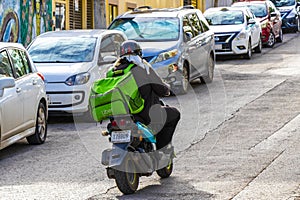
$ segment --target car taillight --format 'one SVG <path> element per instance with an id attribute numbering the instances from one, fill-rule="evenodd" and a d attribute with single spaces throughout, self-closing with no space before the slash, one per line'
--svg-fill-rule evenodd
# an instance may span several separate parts
<path id="1" fill-rule="evenodd" d="M 37 73 L 37 74 L 44 82 L 45 78 L 42 73 L 38 72 Z"/>

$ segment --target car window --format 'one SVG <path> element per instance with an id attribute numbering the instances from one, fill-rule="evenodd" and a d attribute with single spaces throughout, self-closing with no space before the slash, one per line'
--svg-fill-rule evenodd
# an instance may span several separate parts
<path id="1" fill-rule="evenodd" d="M 190 24 L 191 22 L 191 27 L 193 28 L 195 35 L 198 35 L 204 32 L 199 19 L 196 13 L 195 13 L 193 14 L 192 14 L 188 16 L 189 18 Z"/>
<path id="2" fill-rule="evenodd" d="M 24 67 L 27 74 L 32 73 L 32 71 L 30 63 L 28 58 L 25 52 L 21 50 L 19 50 L 20 56 L 21 56 Z"/>
<path id="3" fill-rule="evenodd" d="M 0 54 L 0 77 L 3 76 L 9 77 L 13 77 L 13 73 L 9 60 L 8 55 L 6 51 L 1 51 Z"/>
<path id="4" fill-rule="evenodd" d="M 130 18 L 121 18 L 117 19 L 110 25 L 109 29 L 114 29 L 119 30 L 124 32 L 129 39 L 135 40 L 140 42 L 167 41 L 174 41 L 178 40 L 179 36 L 179 19 L 176 17 L 132 17 Z"/>
<path id="5" fill-rule="evenodd" d="M 97 38 L 93 37 L 40 37 L 35 40 L 32 44 L 29 49 L 29 53 L 33 61 L 39 63 L 72 63 L 89 62 L 93 61 Z"/>
<path id="6" fill-rule="evenodd" d="M 209 30 L 209 26 L 205 18 L 203 18 L 205 17 L 200 15 L 200 23 L 202 26 L 204 32 L 208 31 Z"/>
<path id="7" fill-rule="evenodd" d="M 20 51 L 16 49 L 8 49 L 8 51 L 10 55 L 13 65 L 14 69 L 15 69 L 16 77 L 17 78 L 21 77 L 31 72 L 31 69 L 30 69 L 28 64 L 26 60 L 24 60 L 23 56 L 24 54 L 22 55 L 21 51 Z"/>
<path id="8" fill-rule="evenodd" d="M 268 2 L 269 12 L 271 12 L 269 13 L 276 12 L 276 8 L 272 2 Z"/>
<path id="9" fill-rule="evenodd" d="M 214 26 L 215 25 L 234 25 L 243 24 L 244 22 L 244 16 L 242 11 L 238 10 L 215 10 L 217 11 L 212 11 L 205 14 L 205 17 L 209 24 L 210 25 Z"/>
<path id="10" fill-rule="evenodd" d="M 198 33 L 195 27 L 193 27 L 188 15 L 186 16 L 184 16 L 183 19 L 183 31 L 186 33 L 191 33 L 189 34 L 193 36 L 191 37 L 196 37 L 194 36 L 198 34 Z"/>
<path id="11" fill-rule="evenodd" d="M 100 49 L 99 61 L 103 61 L 103 58 L 106 56 L 118 56 L 119 54 L 120 48 L 120 44 L 125 40 L 121 40 L 123 39 L 117 36 L 111 34 L 106 36 L 101 40 Z"/>

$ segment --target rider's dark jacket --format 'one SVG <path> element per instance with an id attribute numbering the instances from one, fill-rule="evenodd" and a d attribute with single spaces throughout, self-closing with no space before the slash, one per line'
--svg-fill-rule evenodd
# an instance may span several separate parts
<path id="1" fill-rule="evenodd" d="M 132 73 L 134 77 L 139 88 L 139 91 L 143 99 L 145 100 L 144 105 L 144 109 L 139 113 L 134 115 L 134 118 L 139 121 L 147 125 L 151 122 L 149 115 L 149 111 L 151 107 L 155 104 L 160 104 L 159 97 L 162 97 L 168 95 L 170 91 L 169 86 L 165 83 L 162 80 L 152 68 L 153 67 L 149 67 L 149 73 L 145 68 L 135 65 L 131 70 Z M 118 61 L 115 65 L 114 69 L 112 70 L 119 70 L 127 68 L 129 64 L 132 64 L 125 58 L 123 58 Z"/>

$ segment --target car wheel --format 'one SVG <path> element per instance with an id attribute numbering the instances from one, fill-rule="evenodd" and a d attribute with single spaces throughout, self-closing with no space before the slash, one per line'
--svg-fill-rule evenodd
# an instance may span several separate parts
<path id="1" fill-rule="evenodd" d="M 29 144 L 42 144 L 45 142 L 47 134 L 47 117 L 45 105 L 43 103 L 39 103 L 39 108 L 38 106 L 36 122 L 35 132 L 33 135 L 29 136 L 26 138 Z"/>
<path id="2" fill-rule="evenodd" d="M 201 82 L 207 84 L 207 83 L 211 83 L 213 80 L 214 74 L 215 62 L 212 55 L 210 55 L 208 63 L 207 71 L 207 75 L 205 76 L 201 76 L 200 79 Z"/>
<path id="3" fill-rule="evenodd" d="M 297 31 L 300 32 L 300 18 L 298 18 L 297 21 Z"/>
<path id="4" fill-rule="evenodd" d="M 177 88 L 172 88 L 172 93 L 176 95 L 181 94 L 186 94 L 188 90 L 189 80 L 189 75 L 188 68 L 187 64 L 185 64 L 182 71 L 181 81 L 182 83 L 181 85 L 176 87 Z"/>
<path id="5" fill-rule="evenodd" d="M 248 45 L 248 50 L 246 54 L 244 55 L 246 59 L 251 59 L 252 55 L 251 41 L 252 40 L 249 40 Z"/>
<path id="6" fill-rule="evenodd" d="M 279 36 L 276 40 L 276 41 L 280 43 L 283 42 L 283 33 L 282 29 L 280 29 Z"/>
<path id="7" fill-rule="evenodd" d="M 274 46 L 275 42 L 275 36 L 273 32 L 271 30 L 267 43 L 267 47 L 271 47 L 270 48 Z"/>
<path id="8" fill-rule="evenodd" d="M 254 51 L 257 53 L 261 53 L 262 51 L 262 42 L 261 37 L 260 37 L 258 46 L 256 47 L 255 47 Z"/>

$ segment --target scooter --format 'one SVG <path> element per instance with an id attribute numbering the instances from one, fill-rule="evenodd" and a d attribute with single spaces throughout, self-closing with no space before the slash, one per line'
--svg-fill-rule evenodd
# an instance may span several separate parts
<path id="1" fill-rule="evenodd" d="M 109 140 L 112 144 L 112 148 L 104 150 L 102 153 L 102 164 L 106 167 L 108 179 L 114 179 L 119 190 L 124 194 L 132 194 L 137 190 L 139 183 L 139 178 L 142 176 L 150 176 L 155 172 L 162 178 L 168 178 L 171 174 L 173 170 L 174 147 L 170 144 L 159 150 L 156 149 L 156 139 L 153 130 L 141 123 L 134 120 L 132 115 L 123 115 L 119 116 L 110 117 L 110 121 L 107 126 L 107 130 L 102 133 L 103 136 L 108 136 Z"/>

